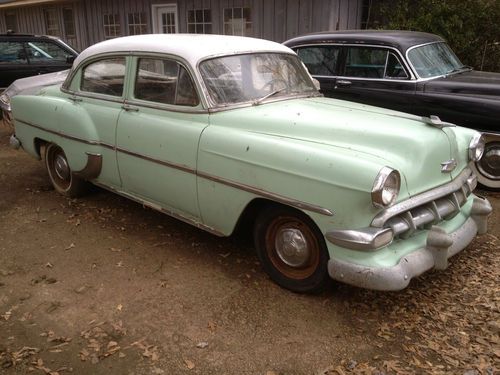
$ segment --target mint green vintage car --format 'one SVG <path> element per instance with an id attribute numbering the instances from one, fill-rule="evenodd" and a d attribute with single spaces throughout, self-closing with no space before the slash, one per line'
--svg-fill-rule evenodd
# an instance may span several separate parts
<path id="1" fill-rule="evenodd" d="M 207 35 L 142 35 L 115 39 L 96 44 L 79 55 L 62 85 L 47 86 L 27 96 L 20 93 L 12 98 L 12 112 L 15 131 L 10 144 L 44 161 L 51 181 L 57 191 L 71 197 L 81 194 L 90 182 L 220 236 L 231 235 L 239 223 L 252 223 L 257 254 L 265 271 L 278 284 L 295 292 L 312 292 L 324 287 L 330 278 L 354 285 L 379 290 L 399 290 L 405 288 L 411 279 L 433 268 L 446 269 L 448 258 L 465 248 L 478 233 L 485 233 L 491 206 L 487 200 L 472 193 L 477 183 L 469 164 L 481 158 L 485 144 L 478 132 L 442 122 L 436 117 L 426 118 L 324 97 L 317 90 L 314 81 L 292 50 L 272 42 L 250 38 Z"/>

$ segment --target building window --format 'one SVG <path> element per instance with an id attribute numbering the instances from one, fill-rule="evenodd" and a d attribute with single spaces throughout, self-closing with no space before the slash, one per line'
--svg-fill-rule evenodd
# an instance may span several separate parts
<path id="1" fill-rule="evenodd" d="M 143 12 L 138 12 L 136 13 L 129 13 L 128 16 L 128 34 L 131 35 L 145 34 L 149 31 L 147 29 L 147 25 L 146 14 Z"/>
<path id="2" fill-rule="evenodd" d="M 59 19 L 58 21 L 57 11 L 54 7 L 53 9 L 46 9 L 44 10 L 45 22 L 46 30 L 46 34 L 56 36 L 60 36 Z"/>
<path id="3" fill-rule="evenodd" d="M 188 33 L 207 34 L 211 34 L 212 32 L 211 9 L 198 9 L 196 10 L 188 10 L 188 18 L 187 25 Z"/>
<path id="4" fill-rule="evenodd" d="M 224 8 L 224 35 L 236 35 L 243 36 L 252 34 L 251 9 L 249 8 Z"/>
<path id="5" fill-rule="evenodd" d="M 65 35 L 67 38 L 70 37 L 75 37 L 76 33 L 75 32 L 75 28 L 73 10 L 72 8 L 63 8 L 63 20 Z"/>
<path id="6" fill-rule="evenodd" d="M 18 32 L 18 28 L 17 17 L 16 13 L 12 12 L 8 12 L 5 15 L 6 30 L 10 30 L 13 32 Z"/>
<path id="7" fill-rule="evenodd" d="M 105 39 L 109 39 L 117 37 L 121 35 L 121 31 L 119 15 L 117 14 L 105 14 L 104 17 L 104 23 L 103 21 L 104 29 L 104 35 Z"/>

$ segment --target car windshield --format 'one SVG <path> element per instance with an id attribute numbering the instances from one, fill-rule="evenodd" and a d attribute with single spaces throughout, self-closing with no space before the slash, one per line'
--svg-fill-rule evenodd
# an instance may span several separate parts
<path id="1" fill-rule="evenodd" d="M 421 46 L 411 49 L 408 53 L 408 58 L 411 63 L 421 78 L 427 78 L 441 76 L 459 71 L 463 68 L 468 68 L 463 65 L 451 49 L 446 43 L 434 43 Z"/>
<path id="2" fill-rule="evenodd" d="M 294 95 L 316 95 L 317 91 L 311 78 L 298 58 L 292 54 L 274 53 L 253 53 L 239 55 L 225 56 L 204 61 L 200 65 L 200 71 L 212 101 L 218 106 L 224 106 L 238 103 L 251 102 L 257 104 L 271 97 Z"/>

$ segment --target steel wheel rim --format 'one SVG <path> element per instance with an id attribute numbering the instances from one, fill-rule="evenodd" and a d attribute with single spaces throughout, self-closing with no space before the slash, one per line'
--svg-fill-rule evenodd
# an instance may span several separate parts
<path id="1" fill-rule="evenodd" d="M 309 226 L 297 218 L 288 216 L 275 218 L 267 228 L 265 236 L 265 242 L 267 255 L 274 266 L 279 272 L 289 278 L 297 280 L 302 280 L 312 276 L 319 266 L 320 260 L 320 246 L 315 235 Z"/>
<path id="2" fill-rule="evenodd" d="M 46 161 L 49 173 L 52 180 L 57 187 L 62 190 L 68 190 L 71 184 L 71 171 L 63 150 L 59 146 L 50 145 L 47 154 L 47 159 Z"/>

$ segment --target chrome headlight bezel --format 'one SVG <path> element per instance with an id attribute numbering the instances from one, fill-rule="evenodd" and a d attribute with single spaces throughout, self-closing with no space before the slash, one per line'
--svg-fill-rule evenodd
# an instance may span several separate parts
<path id="1" fill-rule="evenodd" d="M 476 162 L 480 160 L 483 155 L 485 148 L 485 140 L 484 136 L 480 133 L 476 133 L 472 138 L 469 144 L 468 153 L 470 162 L 471 161 Z"/>
<path id="2" fill-rule="evenodd" d="M 0 96 L 0 109 L 4 110 L 5 111 L 11 111 L 10 98 L 11 97 L 6 94 L 5 93 L 1 95 Z"/>
<path id="3" fill-rule="evenodd" d="M 386 208 L 392 205 L 396 200 L 400 191 L 401 183 L 401 176 L 398 171 L 392 168 L 385 166 L 379 172 L 374 182 L 371 193 L 372 202 L 375 207 L 380 208 Z"/>

